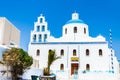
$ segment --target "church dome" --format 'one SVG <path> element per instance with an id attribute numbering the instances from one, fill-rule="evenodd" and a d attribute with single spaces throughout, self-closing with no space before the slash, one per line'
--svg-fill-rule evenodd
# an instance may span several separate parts
<path id="1" fill-rule="evenodd" d="M 75 13 L 72 14 L 72 19 L 67 22 L 66 24 L 79 23 L 83 23 L 84 25 L 84 21 L 80 19 L 79 18 L 79 14 L 75 12 Z"/>
<path id="2" fill-rule="evenodd" d="M 76 19 L 74 20 L 70 20 L 65 24 L 77 23 L 84 23 L 84 21 L 80 19 Z"/>

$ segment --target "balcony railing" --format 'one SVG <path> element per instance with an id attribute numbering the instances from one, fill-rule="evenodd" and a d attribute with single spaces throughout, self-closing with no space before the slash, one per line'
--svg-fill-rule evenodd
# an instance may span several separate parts
<path id="1" fill-rule="evenodd" d="M 71 61 L 79 61 L 79 57 L 71 57 Z"/>

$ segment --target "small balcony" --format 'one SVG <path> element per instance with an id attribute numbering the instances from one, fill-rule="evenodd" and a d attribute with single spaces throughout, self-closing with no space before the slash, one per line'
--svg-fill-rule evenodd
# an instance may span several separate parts
<path id="1" fill-rule="evenodd" d="M 71 57 L 71 61 L 79 61 L 79 57 Z"/>

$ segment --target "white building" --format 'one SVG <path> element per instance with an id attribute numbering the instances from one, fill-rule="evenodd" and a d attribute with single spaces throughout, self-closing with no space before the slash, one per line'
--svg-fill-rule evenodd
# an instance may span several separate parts
<path id="1" fill-rule="evenodd" d="M 4 49 L 7 49 L 11 47 L 19 47 L 20 41 L 20 31 L 8 20 L 4 17 L 0 17 L 0 60 L 2 56 L 2 52 L 6 50 Z"/>
<path id="2" fill-rule="evenodd" d="M 11 45 L 16 45 L 16 47 L 18 47 L 20 43 L 20 31 L 10 22 L 4 17 L 0 17 L 0 45 L 4 45 L 9 47 Z"/>
<path id="3" fill-rule="evenodd" d="M 57 75 L 57 79 L 64 80 L 69 80 L 73 78 L 75 78 L 79 80 L 118 80 L 119 72 L 119 67 L 117 59 L 115 55 L 114 54 L 114 50 L 108 47 L 108 42 L 103 36 L 99 35 L 98 36 L 94 38 L 90 36 L 89 37 L 89 32 L 88 25 L 81 20 L 78 13 L 73 13 L 72 15 L 72 19 L 70 20 L 63 26 L 62 35 L 60 38 L 54 38 L 54 37 L 50 35 L 50 31 L 48 29 L 48 25 L 46 21 L 44 16 L 42 15 L 39 16 L 37 22 L 34 23 L 34 29 L 35 30 L 31 31 L 31 35 L 30 40 L 28 53 L 33 57 L 34 61 L 33 66 L 31 67 L 35 67 L 41 69 L 42 69 L 47 66 L 47 64 L 48 52 L 51 50 L 55 50 L 57 55 L 57 56 L 61 56 L 61 59 L 59 59 L 52 64 L 51 68 L 52 72 L 56 74 Z"/>
<path id="4" fill-rule="evenodd" d="M 2 59 L 2 55 L 3 53 L 6 49 L 10 49 L 12 47 L 19 47 L 20 41 L 20 31 L 8 20 L 4 17 L 0 17 L 0 61 Z M 5 76 L 10 77 L 10 73 L 9 76 L 6 72 L 3 76 L 4 71 L 8 70 L 7 69 L 7 67 L 1 64 L 0 65 L 0 80 L 4 80 L 6 79 L 3 79 L 7 77 Z"/>

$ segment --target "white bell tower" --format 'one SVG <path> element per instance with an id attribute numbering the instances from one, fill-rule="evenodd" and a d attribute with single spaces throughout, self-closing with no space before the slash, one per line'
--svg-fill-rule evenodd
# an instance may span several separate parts
<path id="1" fill-rule="evenodd" d="M 40 43 L 47 42 L 47 39 L 50 35 L 50 31 L 48 29 L 48 25 L 46 21 L 45 22 L 45 18 L 42 14 L 38 17 L 37 22 L 34 23 L 34 29 L 31 33 L 31 43 Z"/>

